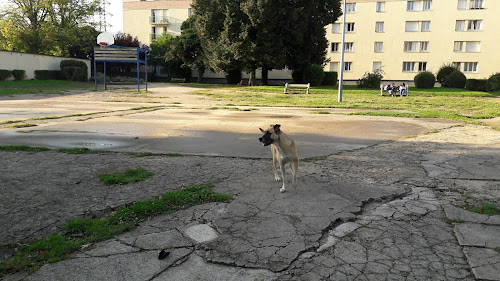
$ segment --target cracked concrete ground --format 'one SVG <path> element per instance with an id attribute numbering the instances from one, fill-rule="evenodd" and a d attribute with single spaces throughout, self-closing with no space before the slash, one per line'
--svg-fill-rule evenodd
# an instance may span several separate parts
<path id="1" fill-rule="evenodd" d="M 285 193 L 279 193 L 280 184 L 274 182 L 269 159 L 258 157 L 208 157 L 192 156 L 170 157 L 163 155 L 140 157 L 124 152 L 106 152 L 84 155 L 67 155 L 52 151 L 32 154 L 0 152 L 2 189 L 1 224 L 12 226 L 0 229 L 2 242 L 25 241 L 57 232 L 64 221 L 79 216 L 101 216 L 128 202 L 147 199 L 164 192 L 199 183 L 215 182 L 215 191 L 234 195 L 234 200 L 229 203 L 210 203 L 150 219 L 134 230 L 83 249 L 67 260 L 46 265 L 30 275 L 23 273 L 3 276 L 1 280 L 314 280 L 500 280 L 500 264 L 499 241 L 500 215 L 489 216 L 469 212 L 462 207 L 500 202 L 500 132 L 481 126 L 444 126 L 430 133 L 387 141 L 379 140 L 353 146 L 344 145 L 340 151 L 326 149 L 328 157 L 312 157 L 300 163 L 298 187 L 292 187 Z M 98 173 L 141 167 L 156 173 L 153 177 L 133 185 L 104 186 L 95 178 Z M 310 149 L 311 156 L 320 155 L 325 148 L 318 145 Z M 171 253 L 165 260 L 158 260 L 158 254 L 163 248 Z M 300 137 L 300 146 L 307 146 L 312 140 Z M 367 125 L 361 116 L 359 126 Z M 294 127 L 293 119 L 287 126 Z"/>

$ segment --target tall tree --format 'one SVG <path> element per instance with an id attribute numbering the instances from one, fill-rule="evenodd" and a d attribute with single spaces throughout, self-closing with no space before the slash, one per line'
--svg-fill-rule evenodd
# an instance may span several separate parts
<path id="1" fill-rule="evenodd" d="M 263 78 L 267 77 L 267 69 L 281 69 L 286 66 L 290 69 L 300 71 L 311 64 L 321 64 L 325 61 L 327 45 L 325 26 L 335 21 L 341 13 L 339 0 L 241 0 L 237 1 L 223 0 L 194 0 L 193 7 L 197 16 L 196 25 L 201 39 L 202 45 L 207 54 L 209 65 L 216 70 L 229 71 L 234 64 L 250 72 L 251 84 L 255 76 L 255 69 L 263 67 Z"/>
<path id="2" fill-rule="evenodd" d="M 191 15 L 187 20 L 182 23 L 181 28 L 182 32 L 180 36 L 178 36 L 173 52 L 183 61 L 183 66 L 188 67 L 192 69 L 198 69 L 198 77 L 197 82 L 202 84 L 202 81 L 205 69 L 207 68 L 206 57 L 201 44 L 201 41 L 198 35 L 194 24 L 196 15 Z"/>
<path id="3" fill-rule="evenodd" d="M 0 31 L 6 42 L 0 42 L 1 46 L 9 50 L 23 51 L 33 53 L 63 55 L 69 55 L 68 46 L 71 42 L 77 40 L 78 29 L 85 26 L 92 26 L 93 24 L 91 16 L 99 9 L 98 0 L 10 0 L 10 5 L 2 9 L 0 13 L 4 15 L 0 23 Z"/>

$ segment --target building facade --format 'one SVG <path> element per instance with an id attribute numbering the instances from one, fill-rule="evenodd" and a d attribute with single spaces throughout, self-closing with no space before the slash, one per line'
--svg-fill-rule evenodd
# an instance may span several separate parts
<path id="1" fill-rule="evenodd" d="M 452 64 L 462 71 L 469 78 L 482 79 L 500 71 L 500 55 L 494 50 L 495 46 L 500 46 L 500 34 L 496 28 L 500 26 L 500 0 L 347 0 L 346 12 L 345 35 L 344 79 L 354 81 L 360 79 L 365 73 L 380 69 L 384 72 L 384 80 L 405 81 L 413 81 L 414 76 L 422 71 L 429 71 L 435 74 L 443 64 Z M 138 37 L 139 41 L 149 45 L 153 39 L 166 32 L 175 36 L 180 34 L 180 24 L 192 14 L 191 0 L 123 0 L 123 31 Z M 343 20 L 342 15 L 335 23 L 325 27 L 329 43 L 327 55 L 328 62 L 325 66 L 325 71 L 340 71 L 341 44 Z M 285 75 L 278 74 L 277 79 L 284 79 L 290 74 L 286 70 Z"/>
<path id="2" fill-rule="evenodd" d="M 344 56 L 344 80 L 358 80 L 367 72 L 382 69 L 384 73 L 384 80 L 412 81 L 418 72 L 429 71 L 435 74 L 443 64 L 452 64 L 469 78 L 482 79 L 500 71 L 500 55 L 493 49 L 500 44 L 500 34 L 496 28 L 500 26 L 500 1 L 496 0 L 415 0 L 411 1 L 399 0 L 382 1 L 378 0 L 347 0 L 346 10 Z M 341 16 L 337 22 L 326 27 L 329 42 L 328 57 L 330 61 L 325 68 L 326 71 L 340 71 L 340 65 L 343 18 Z"/>

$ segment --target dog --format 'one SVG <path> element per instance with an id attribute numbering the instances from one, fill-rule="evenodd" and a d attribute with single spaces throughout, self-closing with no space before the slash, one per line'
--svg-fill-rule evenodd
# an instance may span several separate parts
<path id="1" fill-rule="evenodd" d="M 273 157 L 273 170 L 276 182 L 282 180 L 283 184 L 279 192 L 286 192 L 285 169 L 285 165 L 289 163 L 291 168 L 293 177 L 292 180 L 292 185 L 296 185 L 296 180 L 299 160 L 295 143 L 292 138 L 288 136 L 282 131 L 280 129 L 280 124 L 270 125 L 270 127 L 266 130 L 259 128 L 264 135 L 258 139 L 264 147 L 270 145 Z M 279 176 L 276 169 L 279 166 L 281 173 L 281 179 Z"/>

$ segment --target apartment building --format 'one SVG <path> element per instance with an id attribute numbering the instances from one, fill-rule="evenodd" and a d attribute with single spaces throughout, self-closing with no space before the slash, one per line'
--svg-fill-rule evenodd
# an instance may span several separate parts
<path id="1" fill-rule="evenodd" d="M 123 0 L 123 27 L 124 33 L 128 33 L 137 37 L 140 42 L 149 45 L 153 39 L 165 33 L 175 36 L 179 35 L 181 31 L 180 26 L 192 13 L 191 4 L 192 0 L 166 0 L 162 1 L 152 0 Z"/>
<path id="2" fill-rule="evenodd" d="M 500 45 L 499 29 L 500 25 L 500 0 L 389 0 L 385 1 L 375 0 L 347 0 L 346 8 L 344 56 L 344 80 L 357 80 L 365 74 L 381 68 L 384 72 L 384 80 L 400 80 L 411 81 L 418 72 L 429 71 L 436 73 L 443 64 L 453 64 L 469 78 L 487 78 L 492 74 L 500 72 L 500 55 L 495 48 Z M 336 23 L 327 26 L 327 37 L 330 43 L 327 56 L 331 60 L 325 67 L 325 71 L 340 71 L 340 65 L 343 18 L 341 16 Z"/>
<path id="3" fill-rule="evenodd" d="M 494 48 L 500 45 L 500 38 L 498 30 L 500 26 L 500 0 L 347 0 L 346 13 L 345 34 L 344 79 L 354 81 L 360 79 L 365 73 L 380 69 L 384 71 L 384 80 L 412 81 L 415 75 L 422 71 L 429 71 L 436 73 L 443 64 L 452 64 L 465 73 L 468 78 L 487 78 L 492 74 L 500 71 L 500 53 Z M 151 40 L 164 33 L 180 35 L 180 24 L 191 15 L 191 0 L 123 0 L 124 32 L 137 36 L 140 41 L 149 45 Z M 339 71 L 343 20 L 341 16 L 337 22 L 326 27 L 329 43 L 327 55 L 329 62 L 325 67 L 325 71 Z M 285 79 L 289 72 L 284 75 L 278 75 L 275 79 Z"/>

